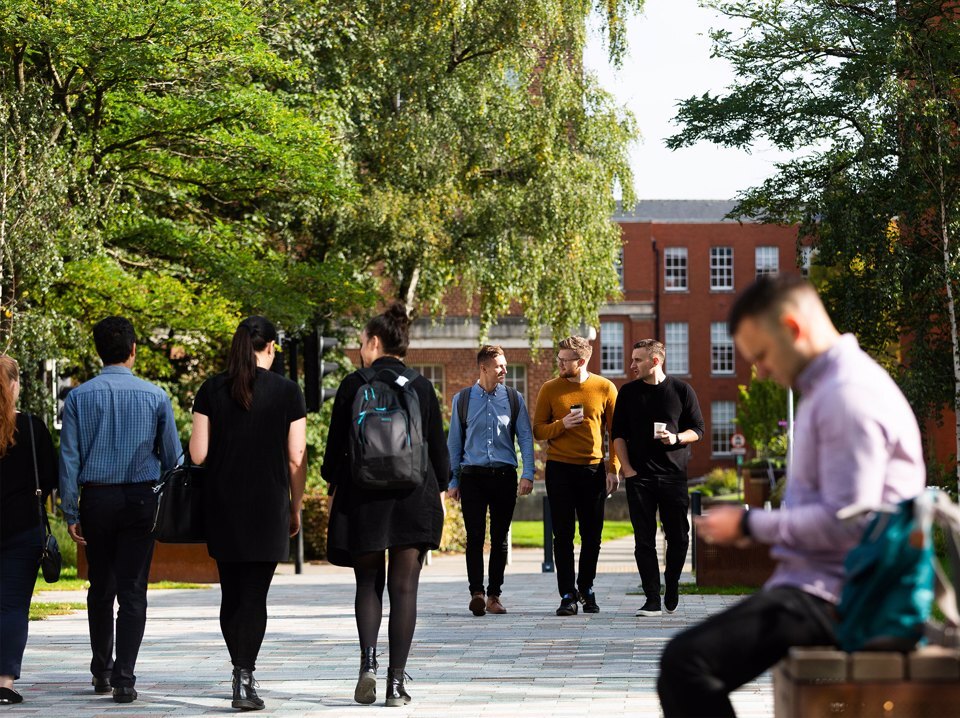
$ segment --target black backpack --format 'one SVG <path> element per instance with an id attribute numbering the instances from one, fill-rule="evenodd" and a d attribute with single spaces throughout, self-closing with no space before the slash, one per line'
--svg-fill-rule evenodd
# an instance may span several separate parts
<path id="1" fill-rule="evenodd" d="M 471 385 L 461 390 L 457 396 L 458 414 L 464 446 L 466 439 L 466 429 L 470 394 L 473 387 Z M 512 439 L 516 438 L 516 424 L 519 413 L 519 394 L 515 388 L 504 385 L 506 390 L 511 413 L 510 430 Z"/>
<path id="2" fill-rule="evenodd" d="M 351 470 L 356 486 L 370 490 L 411 489 L 424 484 L 427 471 L 427 448 L 423 435 L 420 402 L 412 381 L 420 375 L 414 370 L 406 367 L 401 373 L 389 368 L 363 368 L 356 371 L 365 382 L 356 392 L 352 407 L 353 418 L 350 439 Z"/>

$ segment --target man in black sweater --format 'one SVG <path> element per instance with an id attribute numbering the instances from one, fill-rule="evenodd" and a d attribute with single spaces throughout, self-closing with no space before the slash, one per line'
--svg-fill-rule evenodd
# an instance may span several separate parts
<path id="1" fill-rule="evenodd" d="M 687 468 L 689 453 L 687 446 L 703 437 L 704 423 L 695 392 L 689 384 L 664 374 L 665 348 L 661 342 L 651 339 L 637 341 L 633 348 L 631 368 L 638 379 L 623 386 L 618 396 L 613 419 L 612 435 L 616 452 L 621 461 L 631 519 L 635 534 L 635 556 L 646 600 L 636 616 L 657 616 L 661 614 L 660 572 L 656 549 L 657 510 L 659 510 L 667 545 L 663 607 L 671 614 L 676 610 L 679 602 L 678 587 L 689 543 Z"/>

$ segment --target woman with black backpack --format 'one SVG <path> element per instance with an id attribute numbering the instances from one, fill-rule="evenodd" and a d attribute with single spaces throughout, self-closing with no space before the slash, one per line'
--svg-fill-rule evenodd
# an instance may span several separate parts
<path id="1" fill-rule="evenodd" d="M 427 551 L 439 547 L 444 518 L 443 497 L 449 478 L 449 464 L 440 406 L 432 383 L 402 363 L 409 343 L 409 318 L 402 304 L 396 304 L 370 320 L 360 335 L 361 369 L 344 378 L 336 394 L 321 473 L 328 483 L 332 502 L 328 533 L 328 558 L 333 564 L 353 567 L 357 583 L 355 609 L 361 652 L 361 665 L 354 697 L 358 703 L 369 704 L 376 700 L 376 649 L 382 614 L 384 585 L 388 588 L 391 608 L 389 623 L 389 664 L 386 689 L 386 706 L 403 706 L 411 700 L 404 685 L 406 663 L 415 630 L 420 571 Z"/>

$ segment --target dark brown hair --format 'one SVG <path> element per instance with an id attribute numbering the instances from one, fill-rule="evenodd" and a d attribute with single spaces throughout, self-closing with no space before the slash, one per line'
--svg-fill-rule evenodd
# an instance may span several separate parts
<path id="1" fill-rule="evenodd" d="M 480 348 L 477 357 L 477 362 L 478 366 L 499 356 L 503 356 L 504 352 L 501 346 L 497 345 L 485 345 Z"/>
<path id="2" fill-rule="evenodd" d="M 636 342 L 633 346 L 634 349 L 640 349 L 647 350 L 650 356 L 658 356 L 662 363 L 665 359 L 665 347 L 663 343 L 654 339 L 644 339 Z"/>
<path id="3" fill-rule="evenodd" d="M 737 298 L 729 314 L 728 323 L 730 335 L 734 336 L 743 320 L 749 318 L 769 317 L 778 312 L 789 298 L 798 292 L 816 292 L 812 284 L 801 276 L 795 275 L 778 275 L 774 276 L 762 276 L 749 285 Z"/>
<path id="4" fill-rule="evenodd" d="M 269 344 L 277 339 L 277 333 L 273 323 L 261 316 L 251 316 L 242 321 L 235 332 L 229 352 L 227 366 L 230 394 L 245 410 L 249 410 L 252 404 L 254 382 L 256 378 L 257 363 L 255 354 L 264 350 Z"/>
<path id="5" fill-rule="evenodd" d="M 405 307 L 402 303 L 397 302 L 392 304 L 381 314 L 375 316 L 368 321 L 364 330 L 368 338 L 375 336 L 379 337 L 382 345 L 384 354 L 404 358 L 409 344 L 409 334 L 410 320 Z"/>

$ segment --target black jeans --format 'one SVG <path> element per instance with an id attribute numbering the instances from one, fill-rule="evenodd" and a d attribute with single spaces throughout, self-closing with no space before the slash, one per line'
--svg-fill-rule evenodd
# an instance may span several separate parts
<path id="1" fill-rule="evenodd" d="M 833 605 L 796 588 L 781 586 L 760 592 L 674 637 L 667 645 L 661 657 L 657 688 L 665 717 L 700 716 L 718 717 L 735 715 L 727 694 L 759 676 L 785 656 L 791 646 L 835 645 Z"/>
<path id="2" fill-rule="evenodd" d="M 0 675 L 10 675 L 16 680 L 20 677 L 21 663 L 27 640 L 29 608 L 37 576 L 39 561 L 42 550 L 43 534 L 42 529 L 39 525 L 2 540 L 0 552 Z"/>
<path id="3" fill-rule="evenodd" d="M 583 594 L 592 589 L 596 574 L 601 542 L 606 496 L 605 464 L 579 465 L 550 460 L 546 462 L 545 479 L 553 526 L 555 560 L 559 593 L 561 597 L 567 594 L 574 594 L 578 588 Z M 575 521 L 579 521 L 579 533 L 581 540 L 579 571 L 575 580 L 574 559 Z"/>
<path id="4" fill-rule="evenodd" d="M 220 625 L 233 665 L 240 668 L 255 670 L 256 661 L 265 633 L 267 621 L 267 596 L 278 562 L 227 562 L 217 561 L 221 587 Z"/>
<path id="5" fill-rule="evenodd" d="M 86 544 L 89 583 L 87 602 L 92 658 L 89 670 L 97 677 L 108 677 L 113 687 L 132 687 L 136 680 L 134 670 L 145 627 L 147 603 L 147 583 L 154 546 L 154 540 L 151 533 L 156 502 L 152 484 L 138 484 L 86 486 L 82 488 L 79 517 Z M 114 621 L 116 621 L 116 657 L 114 661 Z M 120 608 L 114 618 L 114 600 Z"/>
<path id="6" fill-rule="evenodd" d="M 657 512 L 658 508 L 666 540 L 665 581 L 667 586 L 678 586 L 689 544 L 689 527 L 688 512 L 690 500 L 685 478 L 651 478 L 638 476 L 626 479 L 626 491 L 631 521 L 635 536 L 635 557 L 644 593 L 647 600 L 660 602 L 660 571 L 656 548 Z"/>
<path id="7" fill-rule="evenodd" d="M 500 596 L 508 554 L 507 537 L 517 499 L 517 482 L 516 469 L 498 469 L 495 475 L 477 475 L 463 472 L 460 479 L 461 503 L 467 540 L 466 549 L 466 560 L 470 593 L 484 592 L 484 577 L 483 554 L 486 530 L 486 516 L 489 507 L 491 548 L 489 563 L 489 581 L 486 593 L 490 596 Z"/>

